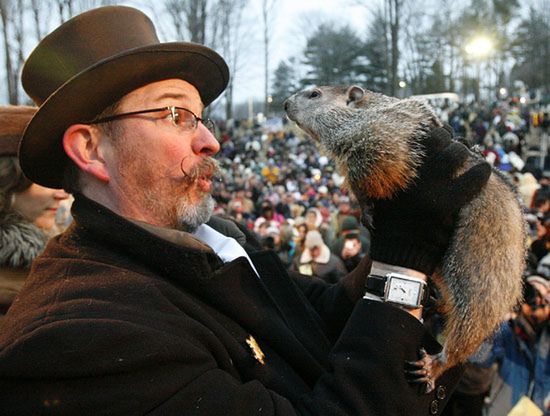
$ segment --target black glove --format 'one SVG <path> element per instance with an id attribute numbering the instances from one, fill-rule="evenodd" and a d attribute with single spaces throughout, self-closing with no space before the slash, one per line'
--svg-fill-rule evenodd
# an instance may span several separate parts
<path id="1" fill-rule="evenodd" d="M 390 199 L 371 200 L 368 207 L 363 207 L 364 225 L 371 223 L 372 242 L 370 255 L 373 260 L 417 270 L 430 275 L 440 263 L 453 234 L 459 211 L 483 189 L 491 173 L 491 166 L 486 162 L 481 160 L 467 171 L 456 178 L 457 170 L 462 167 L 467 159 L 474 156 L 467 147 L 457 141 L 453 140 L 450 127 L 443 128 L 439 127 L 433 129 L 423 142 L 425 156 L 422 165 L 418 171 L 418 176 L 413 183 Z"/>

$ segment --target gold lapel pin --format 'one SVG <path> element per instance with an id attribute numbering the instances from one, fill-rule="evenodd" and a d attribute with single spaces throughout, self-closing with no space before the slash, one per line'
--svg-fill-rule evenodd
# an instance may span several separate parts
<path id="1" fill-rule="evenodd" d="M 259 345 L 255 339 L 252 335 L 249 335 L 249 336 L 246 340 L 247 345 L 249 346 L 253 353 L 253 355 L 256 360 L 263 365 L 265 365 L 265 360 L 264 362 L 265 355 L 261 349 Z"/>

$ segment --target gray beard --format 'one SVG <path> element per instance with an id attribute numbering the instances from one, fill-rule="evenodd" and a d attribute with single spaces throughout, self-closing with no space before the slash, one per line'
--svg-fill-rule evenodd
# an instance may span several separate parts
<path id="1" fill-rule="evenodd" d="M 178 224 L 177 228 L 181 231 L 184 231 L 192 233 L 201 225 L 205 223 L 210 219 L 215 207 L 215 201 L 211 195 L 207 195 L 199 204 L 190 204 L 185 197 L 181 199 L 177 211 L 177 218 Z"/>

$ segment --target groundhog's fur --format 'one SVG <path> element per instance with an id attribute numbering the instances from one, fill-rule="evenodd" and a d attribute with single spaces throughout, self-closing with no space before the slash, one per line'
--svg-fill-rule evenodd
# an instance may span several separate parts
<path id="1" fill-rule="evenodd" d="M 486 185 L 478 196 L 461 209 L 455 233 L 438 270 L 433 278 L 442 294 L 443 307 L 446 315 L 445 341 L 442 353 L 432 358 L 430 373 L 432 383 L 445 369 L 465 361 L 496 328 L 517 303 L 521 295 L 522 276 L 525 264 L 526 229 L 520 204 L 511 186 L 494 170 Z M 425 102 L 413 99 L 400 100 L 353 87 L 319 87 L 295 94 L 286 101 L 285 108 L 290 119 L 316 140 L 335 161 L 340 172 L 346 176 L 348 185 L 356 195 L 360 203 L 374 199 L 388 198 L 414 181 L 424 155 L 420 139 L 433 127 L 442 125 L 432 108 Z M 473 154 L 457 175 L 479 162 L 478 157 Z"/>

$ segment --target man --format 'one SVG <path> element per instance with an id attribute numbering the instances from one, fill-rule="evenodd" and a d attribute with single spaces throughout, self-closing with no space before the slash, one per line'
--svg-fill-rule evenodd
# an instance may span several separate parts
<path id="1" fill-rule="evenodd" d="M 374 293 L 363 299 L 370 263 L 367 259 L 335 285 L 299 276 L 289 276 L 274 252 L 252 251 L 252 242 L 231 222 L 213 218 L 206 226 L 214 205 L 209 191 L 217 167 L 211 158 L 220 148 L 200 114 L 223 91 L 229 78 L 224 59 L 206 47 L 185 43 L 159 43 L 150 20 L 136 9 L 114 6 L 92 10 L 66 22 L 38 45 L 26 62 L 22 77 L 24 88 L 41 106 L 26 130 L 20 149 L 21 165 L 29 179 L 50 187 L 62 184 L 76 195 L 72 210 L 74 222 L 65 233 L 51 241 L 33 267 L 25 288 L 13 305 L 0 329 L 0 399 L 3 414 L 216 415 L 359 415 L 438 414 L 456 380 L 456 370 L 444 374 L 429 394 L 405 370 L 405 361 L 418 360 L 421 347 L 435 353 L 440 347 L 431 339 L 418 319 L 421 305 L 413 302 L 401 308 L 384 303 Z M 470 184 L 471 196 L 478 192 L 488 178 L 483 176 Z M 454 195 L 451 216 L 465 203 L 462 196 Z M 440 238 L 449 231 L 434 220 Z M 445 146 L 455 146 L 448 137 L 435 141 Z M 431 273 L 439 254 L 421 274 Z"/>
<path id="2" fill-rule="evenodd" d="M 493 339 L 487 340 L 480 350 L 472 360 L 487 368 L 498 362 L 498 373 L 493 381 L 487 402 L 487 415 L 499 415 L 508 414 L 512 408 L 522 406 L 535 406 L 546 415 L 550 414 L 550 282 L 541 276 L 533 275 L 526 278 L 524 285 L 523 300 L 517 317 L 503 324 Z"/>
<path id="3" fill-rule="evenodd" d="M 329 283 L 335 283 L 343 276 L 347 273 L 344 263 L 338 256 L 333 253 L 325 243 L 320 232 L 316 230 L 311 230 L 307 232 L 305 239 L 305 248 L 301 255 L 294 260 L 291 266 L 291 270 L 297 271 L 304 275 L 314 276 L 322 279 Z"/>

